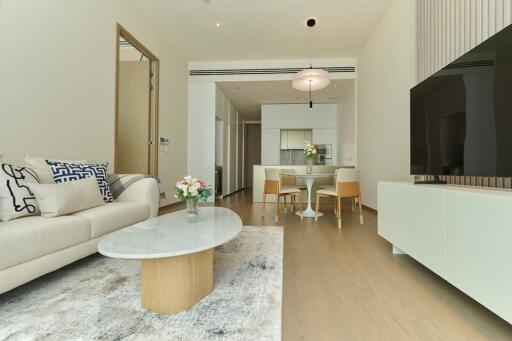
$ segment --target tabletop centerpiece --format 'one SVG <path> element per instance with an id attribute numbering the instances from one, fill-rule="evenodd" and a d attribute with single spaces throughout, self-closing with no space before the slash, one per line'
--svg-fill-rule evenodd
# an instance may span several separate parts
<path id="1" fill-rule="evenodd" d="M 188 175 L 181 180 L 177 181 L 175 190 L 176 192 L 175 196 L 178 200 L 182 202 L 186 201 L 187 205 L 187 209 L 186 209 L 188 221 L 190 222 L 194 222 L 198 221 L 199 217 L 198 204 L 199 201 L 207 201 L 212 194 L 212 188 L 205 181 L 194 178 L 192 176 Z"/>
<path id="2" fill-rule="evenodd" d="M 317 153 L 316 146 L 307 141 L 304 141 L 304 153 L 306 161 L 306 173 L 308 174 L 312 174 L 313 165 L 313 161 L 314 157 Z"/>

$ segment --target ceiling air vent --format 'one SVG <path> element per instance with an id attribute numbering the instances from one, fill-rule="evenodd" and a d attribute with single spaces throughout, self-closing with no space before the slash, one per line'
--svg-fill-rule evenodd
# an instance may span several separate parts
<path id="1" fill-rule="evenodd" d="M 262 69 L 228 69 L 206 70 L 190 70 L 190 76 L 199 76 L 222 75 L 224 76 L 229 75 L 251 75 L 286 74 L 294 74 L 303 70 L 305 68 L 266 68 Z M 314 67 L 317 69 L 323 69 L 330 73 L 355 73 L 355 66 L 342 66 L 340 67 Z"/>
<path id="2" fill-rule="evenodd" d="M 493 60 L 480 60 L 478 61 L 465 62 L 457 63 L 452 63 L 443 68 L 446 69 L 458 69 L 462 68 L 481 67 L 490 67 L 495 66 L 495 61 Z"/>

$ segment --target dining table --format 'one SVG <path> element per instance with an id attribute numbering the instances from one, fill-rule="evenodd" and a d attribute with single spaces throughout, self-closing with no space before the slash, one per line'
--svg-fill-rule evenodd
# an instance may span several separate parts
<path id="1" fill-rule="evenodd" d="M 300 211 L 294 212 L 298 215 L 301 215 L 305 218 L 315 218 L 315 212 L 312 208 L 311 203 L 312 191 L 313 185 L 316 179 L 320 178 L 333 177 L 334 173 L 331 174 L 327 173 L 295 173 L 295 177 L 304 179 L 307 189 L 307 206 L 305 210 L 301 212 Z M 318 211 L 318 216 L 322 216 L 324 214 Z"/>

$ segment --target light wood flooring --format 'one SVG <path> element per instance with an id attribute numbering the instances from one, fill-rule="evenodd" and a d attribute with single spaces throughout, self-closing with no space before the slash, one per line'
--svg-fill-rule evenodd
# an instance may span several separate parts
<path id="1" fill-rule="evenodd" d="M 321 207 L 325 215 L 316 223 L 311 219 L 301 219 L 293 213 L 282 214 L 279 224 L 273 221 L 273 204 L 268 204 L 264 212 L 262 204 L 252 204 L 251 191 L 242 191 L 217 202 L 216 205 L 227 207 L 239 214 L 245 225 L 284 225 L 283 337 L 284 341 L 309 340 L 316 341 L 329 340 L 512 340 L 512 326 L 406 255 L 391 255 L 391 245 L 377 234 L 377 214 L 369 210 L 364 211 L 365 224 L 360 226 L 357 213 L 352 213 L 349 205 L 343 207 L 343 229 L 339 230 L 331 207 Z M 162 214 L 183 208 L 178 205 L 162 209 Z"/>

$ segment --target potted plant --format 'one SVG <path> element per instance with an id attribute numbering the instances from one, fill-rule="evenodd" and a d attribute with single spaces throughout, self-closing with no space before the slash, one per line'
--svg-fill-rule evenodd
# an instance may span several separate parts
<path id="1" fill-rule="evenodd" d="M 307 141 L 304 141 L 304 153 L 306 161 L 306 171 L 307 175 L 312 173 L 313 161 L 314 157 L 317 153 L 317 151 L 316 146 Z"/>
<path id="2" fill-rule="evenodd" d="M 179 201 L 186 201 L 187 205 L 187 216 L 189 221 L 193 222 L 197 221 L 199 216 L 198 207 L 198 201 L 207 201 L 212 194 L 212 188 L 206 182 L 193 177 L 189 175 L 176 183 L 175 196 Z"/>

